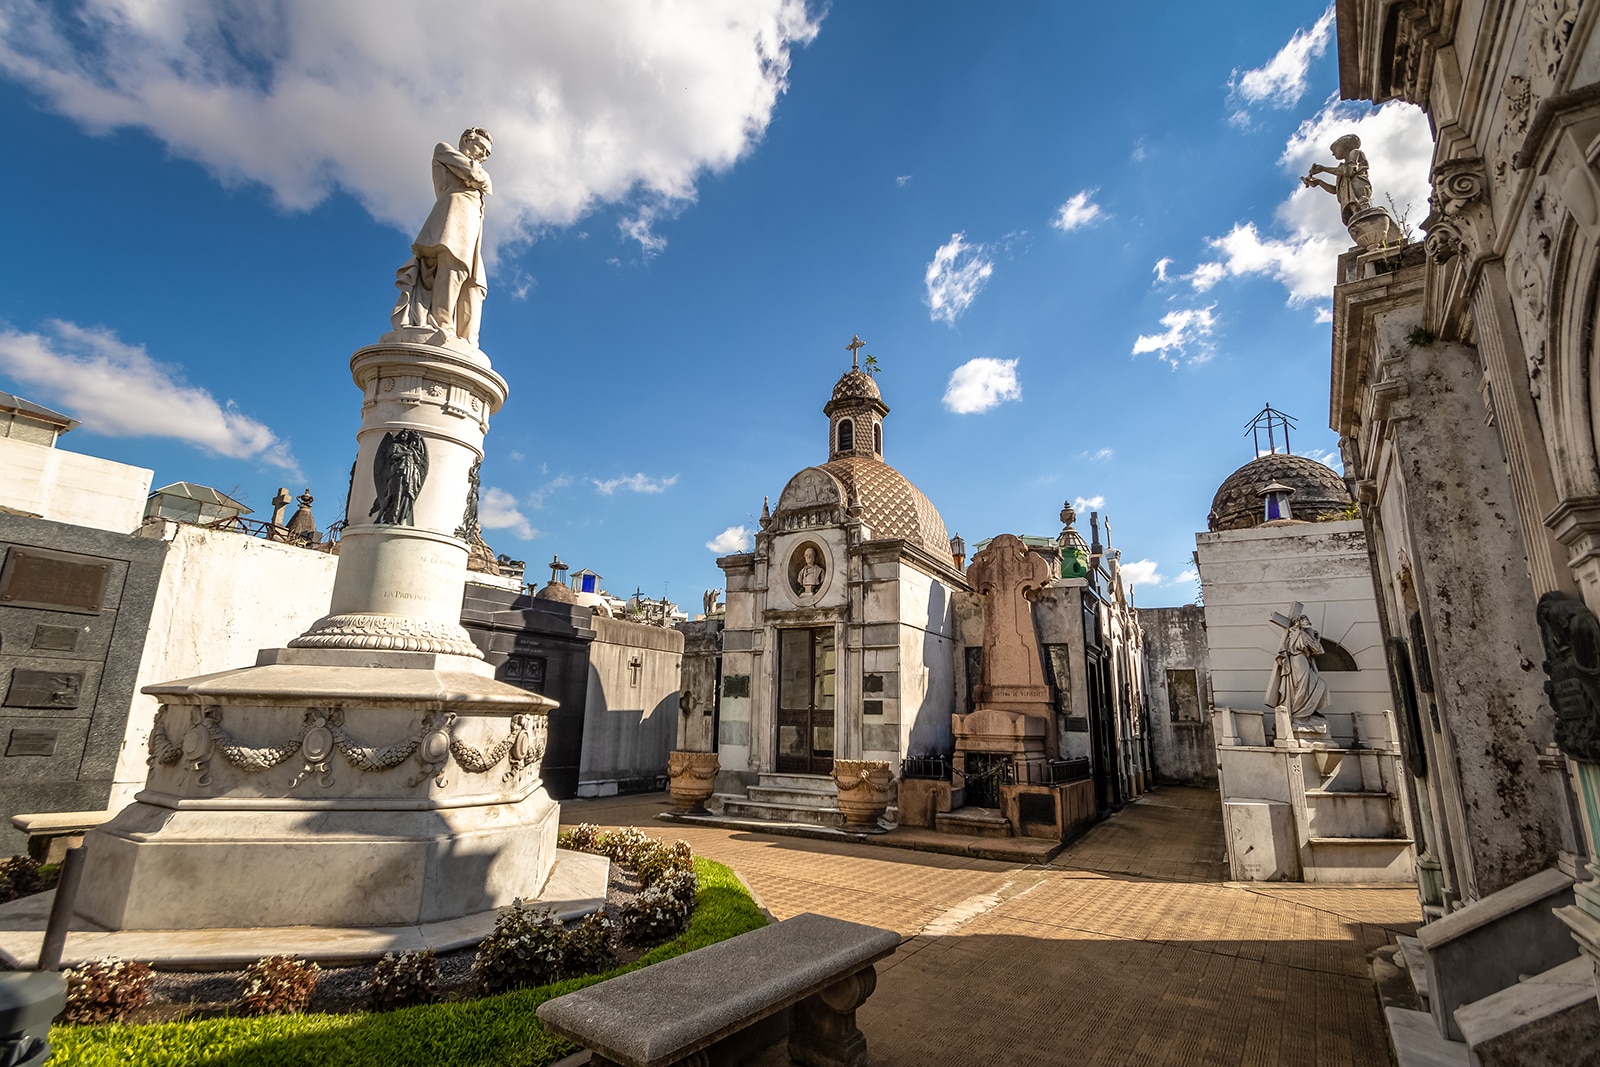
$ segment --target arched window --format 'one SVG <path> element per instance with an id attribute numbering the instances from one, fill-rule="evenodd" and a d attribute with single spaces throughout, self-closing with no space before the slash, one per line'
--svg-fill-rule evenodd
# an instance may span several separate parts
<path id="1" fill-rule="evenodd" d="M 853 421 L 849 419 L 843 419 L 838 423 L 837 439 L 838 437 L 837 450 L 843 452 L 853 450 L 854 446 Z"/>
<path id="2" fill-rule="evenodd" d="M 1358 667 L 1352 655 L 1342 646 L 1328 638 L 1322 638 L 1321 643 L 1324 650 L 1322 655 L 1315 657 L 1315 663 L 1319 671 L 1325 672 L 1357 671 Z"/>
<path id="3" fill-rule="evenodd" d="M 882 450 L 882 431 L 881 424 L 875 423 L 873 428 L 874 434 L 874 452 L 881 456 Z"/>

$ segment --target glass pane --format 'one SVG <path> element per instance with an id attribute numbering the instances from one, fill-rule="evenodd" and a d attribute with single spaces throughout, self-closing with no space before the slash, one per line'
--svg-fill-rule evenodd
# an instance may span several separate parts
<path id="1" fill-rule="evenodd" d="M 833 628 L 820 628 L 812 631 L 816 673 L 814 679 L 813 706 L 819 709 L 831 710 L 834 706 L 835 656 Z"/>
<path id="2" fill-rule="evenodd" d="M 810 639 L 811 630 L 781 630 L 779 656 L 780 687 L 779 706 L 783 708 L 804 709 L 810 706 L 811 672 Z"/>
<path id="3" fill-rule="evenodd" d="M 805 757 L 807 754 L 804 743 L 805 738 L 801 727 L 780 725 L 779 730 L 779 754 L 783 755 Z"/>
<path id="4" fill-rule="evenodd" d="M 812 755 L 816 757 L 832 757 L 833 751 L 834 729 L 831 725 L 827 726 L 815 725 L 812 730 L 813 740 L 813 748 Z"/>

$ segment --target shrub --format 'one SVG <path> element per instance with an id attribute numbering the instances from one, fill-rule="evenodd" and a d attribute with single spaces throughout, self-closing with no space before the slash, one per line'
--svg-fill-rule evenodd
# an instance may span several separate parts
<path id="1" fill-rule="evenodd" d="M 577 826 L 560 830 L 558 834 L 557 844 L 559 848 L 575 851 L 593 853 L 599 851 L 598 844 L 603 832 L 596 825 L 584 823 Z"/>
<path id="2" fill-rule="evenodd" d="M 51 865 L 52 870 L 47 871 L 41 863 L 29 856 L 18 854 L 0 862 L 0 903 L 7 902 L 51 888 L 55 882 L 55 865 Z"/>
<path id="3" fill-rule="evenodd" d="M 597 842 L 598 850 L 613 860 L 626 866 L 633 867 L 643 850 L 658 844 L 634 826 L 601 834 Z"/>
<path id="4" fill-rule="evenodd" d="M 671 846 L 659 841 L 651 842 L 649 846 L 638 850 L 633 867 L 642 887 L 648 887 L 654 884 L 664 875 L 672 871 L 693 873 L 693 852 L 687 842 L 680 840 Z"/>
<path id="5" fill-rule="evenodd" d="M 566 933 L 563 941 L 561 957 L 561 973 L 563 977 L 578 977 L 606 970 L 613 965 L 612 942 L 615 925 L 601 910 L 585 917 L 579 925 Z"/>
<path id="6" fill-rule="evenodd" d="M 88 1024 L 120 1020 L 129 1012 L 147 1004 L 154 971 L 146 964 L 109 957 L 89 961 L 79 967 L 67 969 L 63 974 L 68 983 L 66 1007 L 60 1018 L 63 1023 Z"/>
<path id="7" fill-rule="evenodd" d="M 435 1002 L 440 999 L 440 982 L 436 956 L 432 949 L 387 954 L 379 960 L 368 983 L 367 992 L 369 1005 L 375 1010 L 385 1010 Z"/>
<path id="8" fill-rule="evenodd" d="M 317 964 L 281 955 L 261 959 L 247 969 L 241 1003 L 248 1013 L 259 1015 L 299 1013 L 308 1006 L 315 991 L 320 970 Z"/>
<path id="9" fill-rule="evenodd" d="M 555 980 L 561 972 L 564 931 L 554 913 L 545 909 L 534 911 L 518 899 L 498 917 L 493 932 L 481 942 L 473 964 L 473 974 L 481 990 L 487 994 L 523 986 L 538 985 Z"/>
<path id="10" fill-rule="evenodd" d="M 693 909 L 696 895 L 696 876 L 691 872 L 672 870 L 664 874 L 653 884 L 642 890 L 621 910 L 623 936 L 636 943 L 650 943 L 675 935 L 685 926 Z"/>

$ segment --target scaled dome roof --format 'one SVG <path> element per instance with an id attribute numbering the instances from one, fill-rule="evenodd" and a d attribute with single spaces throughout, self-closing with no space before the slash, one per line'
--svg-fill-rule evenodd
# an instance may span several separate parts
<path id="1" fill-rule="evenodd" d="M 863 519 L 871 530 L 873 540 L 898 538 L 917 543 L 941 559 L 950 555 L 949 537 L 941 516 L 928 497 L 897 470 L 877 458 L 846 456 L 817 466 L 839 480 L 844 485 L 846 502 L 856 495 L 863 510 Z"/>
<path id="2" fill-rule="evenodd" d="M 881 400 L 881 394 L 873 376 L 859 369 L 852 369 L 841 376 L 833 390 L 832 397 L 834 401 L 857 399 Z"/>
<path id="3" fill-rule="evenodd" d="M 1281 482 L 1295 490 L 1288 500 L 1293 519 L 1311 520 L 1344 513 L 1354 502 L 1342 477 L 1328 466 L 1306 457 L 1283 453 L 1269 453 L 1257 457 L 1231 474 L 1216 491 L 1208 520 L 1208 528 L 1213 532 L 1253 528 L 1264 524 L 1265 512 L 1261 491 L 1274 482 Z"/>

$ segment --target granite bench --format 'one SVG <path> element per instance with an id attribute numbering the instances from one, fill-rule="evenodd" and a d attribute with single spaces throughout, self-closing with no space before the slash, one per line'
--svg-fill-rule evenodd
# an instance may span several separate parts
<path id="1" fill-rule="evenodd" d="M 11 819 L 13 827 L 28 836 L 29 856 L 43 863 L 55 863 L 61 861 L 67 848 L 81 844 L 84 834 L 111 819 L 117 812 L 103 810 L 92 811 L 56 812 L 14 815 Z"/>
<path id="2" fill-rule="evenodd" d="M 783 1062 L 776 1045 L 787 1038 L 789 1061 L 816 1067 L 865 1067 L 867 1042 L 855 1023 L 855 1011 L 876 988 L 875 962 L 893 953 L 902 939 L 891 931 L 808 913 L 653 965 L 544 1003 L 536 1011 L 546 1029 L 590 1049 L 595 1067 L 664 1067 L 675 1064 L 724 1067 L 755 1061 Z"/>

